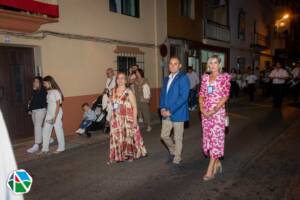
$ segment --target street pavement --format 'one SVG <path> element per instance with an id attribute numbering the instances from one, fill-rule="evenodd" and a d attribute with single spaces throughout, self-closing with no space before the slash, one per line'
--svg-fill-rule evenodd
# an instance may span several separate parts
<path id="1" fill-rule="evenodd" d="M 264 156 L 268 149 L 272 147 L 286 132 L 292 126 L 297 123 L 300 115 L 300 110 L 286 105 L 282 110 L 273 110 L 269 100 L 263 100 L 256 103 L 249 103 L 245 100 L 231 102 L 229 107 L 230 123 L 230 129 L 226 139 L 225 157 L 223 161 L 223 174 L 217 176 L 215 180 L 203 183 L 202 178 L 209 160 L 204 158 L 201 148 L 201 126 L 198 112 L 191 113 L 190 128 L 185 130 L 184 138 L 183 161 L 180 170 L 175 171 L 166 163 L 167 151 L 160 140 L 160 124 L 155 125 L 151 133 L 143 132 L 144 141 L 149 152 L 148 157 L 130 163 L 128 162 L 106 166 L 108 155 L 108 140 L 103 142 L 73 149 L 61 154 L 48 156 L 44 158 L 23 163 L 19 167 L 27 170 L 33 177 L 32 191 L 24 196 L 26 200 L 103 200 L 107 199 L 112 200 L 120 199 L 127 200 L 161 200 L 168 199 L 177 200 L 228 199 L 248 199 L 247 192 L 253 192 L 244 188 L 243 198 L 239 198 L 236 186 L 244 184 L 256 184 L 255 181 L 242 182 L 243 178 L 251 179 L 252 173 L 247 173 L 257 160 Z M 230 196 L 231 189 L 234 194 Z M 262 199 L 268 199 L 261 195 Z"/>
<path id="2" fill-rule="evenodd" d="M 229 199 L 236 199 L 259 200 L 261 199 L 266 200 L 300 200 L 300 164 L 299 153 L 300 139 L 299 135 L 300 125 L 300 121 L 299 121 L 290 127 L 267 148 L 256 156 L 252 163 L 243 169 L 239 176 L 236 176 L 232 183 L 225 188 L 219 196 L 218 200 Z"/>

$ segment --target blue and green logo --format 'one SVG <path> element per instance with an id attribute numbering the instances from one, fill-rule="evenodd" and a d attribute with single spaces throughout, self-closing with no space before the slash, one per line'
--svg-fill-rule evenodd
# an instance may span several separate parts
<path id="1" fill-rule="evenodd" d="M 13 192 L 16 194 L 24 194 L 29 192 L 31 188 L 33 180 L 31 176 L 23 169 L 19 169 L 21 170 L 17 170 L 10 173 L 9 176 L 7 183 L 7 185 L 11 190 Z"/>

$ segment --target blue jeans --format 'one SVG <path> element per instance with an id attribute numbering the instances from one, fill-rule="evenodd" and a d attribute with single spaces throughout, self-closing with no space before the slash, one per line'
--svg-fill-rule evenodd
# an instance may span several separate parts
<path id="1" fill-rule="evenodd" d="M 193 89 L 190 89 L 189 98 L 189 107 L 191 108 L 195 106 L 196 106 L 197 102 L 197 90 Z"/>
<path id="2" fill-rule="evenodd" d="M 83 120 L 80 125 L 80 128 L 85 130 L 87 128 L 91 125 L 93 121 L 89 120 Z"/>

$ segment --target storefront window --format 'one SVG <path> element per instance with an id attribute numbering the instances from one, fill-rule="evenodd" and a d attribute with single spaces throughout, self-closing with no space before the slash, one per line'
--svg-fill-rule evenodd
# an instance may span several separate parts
<path id="1" fill-rule="evenodd" d="M 193 67 L 194 70 L 199 74 L 201 74 L 202 70 L 201 72 L 200 61 L 200 51 L 195 49 L 190 49 L 188 53 L 188 67 Z"/>

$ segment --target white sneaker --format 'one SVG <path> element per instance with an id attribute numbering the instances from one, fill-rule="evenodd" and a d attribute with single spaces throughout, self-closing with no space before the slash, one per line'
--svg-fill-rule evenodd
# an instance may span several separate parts
<path id="1" fill-rule="evenodd" d="M 54 142 L 54 140 L 51 136 L 50 139 L 49 144 L 55 143 Z"/>
<path id="2" fill-rule="evenodd" d="M 138 122 L 141 123 L 143 123 L 143 118 L 139 118 Z"/>
<path id="3" fill-rule="evenodd" d="M 146 130 L 147 132 L 151 132 L 152 128 L 151 126 L 148 126 Z"/>
<path id="4" fill-rule="evenodd" d="M 79 128 L 79 129 L 74 132 L 77 133 L 79 134 L 80 133 L 82 129 Z"/>
<path id="5" fill-rule="evenodd" d="M 39 151 L 39 145 L 38 144 L 34 144 L 31 148 L 27 149 L 27 152 L 30 153 L 34 153 L 38 151 Z"/>
<path id="6" fill-rule="evenodd" d="M 85 129 L 80 129 L 79 134 L 84 134 L 85 133 Z"/>

